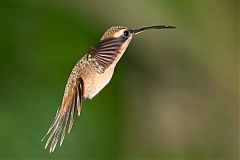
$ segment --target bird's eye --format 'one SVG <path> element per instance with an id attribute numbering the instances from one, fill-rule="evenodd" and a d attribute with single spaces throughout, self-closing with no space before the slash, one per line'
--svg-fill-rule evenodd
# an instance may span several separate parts
<path id="1" fill-rule="evenodd" d="M 124 36 L 128 37 L 129 35 L 129 31 L 125 30 L 127 31 L 124 31 Z"/>

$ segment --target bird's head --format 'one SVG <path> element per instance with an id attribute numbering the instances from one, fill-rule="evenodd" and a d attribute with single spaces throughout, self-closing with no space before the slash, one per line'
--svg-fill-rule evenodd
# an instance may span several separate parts
<path id="1" fill-rule="evenodd" d="M 143 32 L 147 30 L 158 29 L 168 29 L 177 28 L 174 26 L 159 25 L 157 26 L 153 26 L 147 27 L 136 29 L 132 29 L 122 26 L 115 26 L 110 28 L 106 31 L 101 39 L 102 40 L 109 38 L 119 38 L 124 39 L 129 41 L 131 40 L 133 36 Z"/>

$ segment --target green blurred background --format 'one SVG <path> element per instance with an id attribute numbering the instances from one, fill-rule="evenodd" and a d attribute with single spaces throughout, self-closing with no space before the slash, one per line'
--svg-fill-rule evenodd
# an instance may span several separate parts
<path id="1" fill-rule="evenodd" d="M 23 0 L 1 0 L 0 5 L 0 159 L 130 159 L 237 159 L 239 150 L 238 107 L 239 98 L 238 91 L 239 87 L 238 68 L 237 37 L 238 7 L 237 0 L 160 0 L 80 1 L 75 0 L 61 1 Z M 116 68 L 112 81 L 103 91 L 92 100 L 85 101 L 81 116 L 76 118 L 71 134 L 67 134 L 63 147 L 58 147 L 53 154 L 49 154 L 41 140 L 53 119 L 58 106 L 61 101 L 66 81 L 73 66 L 84 54 L 90 46 L 97 43 L 108 28 L 115 25 L 122 25 L 135 28 L 158 24 L 173 25 L 177 26 L 176 30 L 149 31 L 135 37 Z"/>

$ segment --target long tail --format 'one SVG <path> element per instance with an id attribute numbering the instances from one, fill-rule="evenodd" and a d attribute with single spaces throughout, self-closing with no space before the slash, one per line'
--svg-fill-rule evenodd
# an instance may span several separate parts
<path id="1" fill-rule="evenodd" d="M 68 85 L 66 86 L 64 95 L 61 106 L 59 106 L 59 108 L 53 121 L 48 131 L 44 137 L 43 136 L 42 142 L 45 138 L 45 137 L 49 135 L 45 146 L 45 150 L 48 146 L 50 143 L 50 153 L 53 152 L 56 146 L 59 139 L 60 139 L 60 146 L 62 145 L 65 135 L 67 126 L 68 124 L 68 133 L 70 133 L 74 120 L 74 115 L 76 108 L 78 111 L 78 116 L 80 116 L 80 115 L 82 104 L 84 87 L 83 82 L 81 78 L 78 80 L 73 84 L 69 86 Z"/>

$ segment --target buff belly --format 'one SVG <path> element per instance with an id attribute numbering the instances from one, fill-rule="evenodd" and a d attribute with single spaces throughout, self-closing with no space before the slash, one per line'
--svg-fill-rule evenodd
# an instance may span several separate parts
<path id="1" fill-rule="evenodd" d="M 84 98 L 92 99 L 92 98 L 96 95 L 108 84 L 112 77 L 114 70 L 114 66 L 107 68 L 104 73 L 100 74 L 98 73 L 94 70 L 92 70 L 92 74 L 90 74 L 91 76 L 88 75 L 86 79 L 84 76 L 82 77 L 84 82 Z"/>

